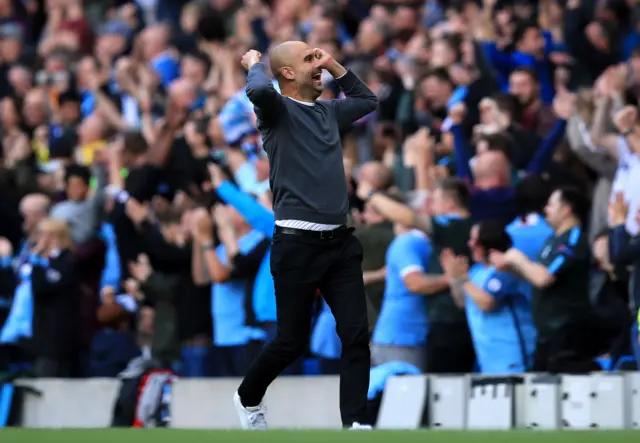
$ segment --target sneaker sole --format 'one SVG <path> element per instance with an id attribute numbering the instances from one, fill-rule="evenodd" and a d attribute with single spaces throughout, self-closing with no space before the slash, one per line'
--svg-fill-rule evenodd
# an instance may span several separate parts
<path id="1" fill-rule="evenodd" d="M 236 392 L 233 399 L 234 403 L 242 429 L 249 430 L 249 425 L 246 410 L 242 404 L 238 393 Z"/>

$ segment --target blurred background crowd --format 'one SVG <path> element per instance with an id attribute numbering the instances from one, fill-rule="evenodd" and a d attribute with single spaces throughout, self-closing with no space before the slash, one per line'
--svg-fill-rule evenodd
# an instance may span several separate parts
<path id="1" fill-rule="evenodd" d="M 529 238 L 522 250 L 535 263 L 548 237 L 570 218 L 588 244 L 585 251 L 566 252 L 576 256 L 562 278 L 578 278 L 553 297 L 561 301 L 544 316 L 535 315 L 530 286 L 515 290 L 526 300 L 515 307 L 499 295 L 502 281 L 489 280 L 480 294 L 470 290 L 458 306 L 461 315 L 434 319 L 455 328 L 450 343 L 438 343 L 444 372 L 514 372 L 530 369 L 538 329 L 559 310 L 578 307 L 586 335 L 568 337 L 561 349 L 589 362 L 581 371 L 630 363 L 638 338 L 636 318 L 640 304 L 640 246 L 634 242 L 640 220 L 640 137 L 637 107 L 640 94 L 640 4 L 633 0 L 219 0 L 0 0 L 0 365 L 5 369 L 24 364 L 41 377 L 116 376 L 134 361 L 152 361 L 188 377 L 243 375 L 253 357 L 277 331 L 275 298 L 268 260 L 274 224 L 268 180 L 269 163 L 262 149 L 253 108 L 244 91 L 246 75 L 239 58 L 252 47 L 265 54 L 280 41 L 301 40 L 326 51 L 361 77 L 379 97 L 379 109 L 343 133 L 344 165 L 350 191 L 351 221 L 363 246 L 363 276 L 367 291 L 374 366 L 390 371 L 418 372 L 430 370 L 421 363 L 436 311 L 427 312 L 431 292 L 420 278 L 432 273 L 433 254 L 443 252 L 420 229 L 419 219 L 437 214 L 431 197 L 442 191 L 438 205 L 465 206 L 480 224 L 471 234 L 470 255 L 476 262 L 497 263 L 517 238 Z M 339 373 L 340 343 L 331 313 L 318 293 L 317 316 L 309 331 L 310 349 L 288 373 Z M 510 191 L 511 199 L 492 212 L 473 196 L 496 188 Z M 465 264 L 442 253 L 440 272 L 456 281 L 466 274 Z M 516 347 L 524 358 L 493 370 L 487 361 Z M 473 349 L 464 357 L 441 349 L 458 349 L 460 333 L 472 336 Z M 330 75 L 325 73 L 323 99 L 342 98 Z M 446 177 L 460 177 L 468 182 L 470 196 L 451 185 L 438 185 Z M 383 206 L 391 200 L 403 210 L 385 212 Z M 376 191 L 385 197 L 377 203 L 369 197 Z"/>

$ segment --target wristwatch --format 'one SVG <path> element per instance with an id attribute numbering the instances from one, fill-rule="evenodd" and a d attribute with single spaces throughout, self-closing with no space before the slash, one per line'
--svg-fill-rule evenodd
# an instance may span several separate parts
<path id="1" fill-rule="evenodd" d="M 201 246 L 203 251 L 204 251 L 208 250 L 213 249 L 213 243 L 209 242 L 208 242 L 206 243 L 205 243 Z"/>

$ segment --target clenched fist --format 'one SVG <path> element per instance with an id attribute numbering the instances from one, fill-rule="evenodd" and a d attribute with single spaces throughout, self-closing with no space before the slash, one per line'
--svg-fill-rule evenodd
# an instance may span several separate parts
<path id="1" fill-rule="evenodd" d="M 0 258 L 2 258 L 11 257 L 11 256 L 13 252 L 11 243 L 5 238 L 4 237 L 0 237 Z"/>
<path id="2" fill-rule="evenodd" d="M 242 65 L 246 70 L 250 70 L 252 66 L 260 61 L 261 57 L 262 54 L 258 51 L 254 50 L 249 50 L 242 58 Z"/>
<path id="3" fill-rule="evenodd" d="M 451 107 L 449 111 L 449 116 L 451 119 L 453 124 L 461 124 L 465 118 L 466 112 L 466 107 L 464 103 L 460 102 Z"/>

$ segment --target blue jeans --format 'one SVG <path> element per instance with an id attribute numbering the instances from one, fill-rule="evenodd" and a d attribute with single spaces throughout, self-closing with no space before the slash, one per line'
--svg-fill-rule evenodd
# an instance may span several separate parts
<path id="1" fill-rule="evenodd" d="M 181 376 L 188 378 L 197 378 L 206 377 L 206 365 L 207 359 L 210 353 L 210 346 L 183 346 L 181 352 L 181 359 L 182 365 Z"/>

